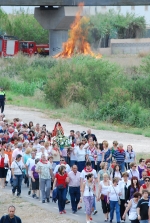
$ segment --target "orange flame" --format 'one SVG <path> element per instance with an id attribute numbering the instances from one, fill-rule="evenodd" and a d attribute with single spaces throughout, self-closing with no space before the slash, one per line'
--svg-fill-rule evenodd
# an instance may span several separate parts
<path id="1" fill-rule="evenodd" d="M 87 42 L 88 30 L 87 28 L 85 29 L 82 28 L 82 24 L 87 24 L 89 20 L 88 18 L 84 17 L 83 18 L 81 23 L 81 21 L 84 3 L 80 3 L 79 6 L 79 11 L 77 12 L 75 20 L 71 26 L 70 35 L 69 40 L 68 38 L 67 42 L 63 43 L 63 51 L 60 53 L 54 56 L 56 58 L 60 57 L 65 58 L 69 58 L 75 54 L 79 54 L 92 55 L 90 56 L 101 58 L 101 55 L 96 56 L 92 51 L 89 43 Z"/>

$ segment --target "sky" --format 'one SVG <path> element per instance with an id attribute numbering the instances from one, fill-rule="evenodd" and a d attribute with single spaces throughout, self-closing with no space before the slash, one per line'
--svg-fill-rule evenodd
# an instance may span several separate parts
<path id="1" fill-rule="evenodd" d="M 7 13 L 9 14 L 13 12 L 13 10 L 19 10 L 20 8 L 20 7 L 6 6 L 2 6 L 1 8 Z M 22 7 L 22 8 L 27 9 L 29 8 L 32 14 L 33 12 L 34 14 L 34 7 L 24 7 L 26 6 Z"/>

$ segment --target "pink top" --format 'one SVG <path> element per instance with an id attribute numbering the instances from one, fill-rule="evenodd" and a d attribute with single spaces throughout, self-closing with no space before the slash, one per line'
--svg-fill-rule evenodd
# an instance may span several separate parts
<path id="1" fill-rule="evenodd" d="M 80 172 L 77 171 L 76 175 L 73 171 L 71 171 L 68 173 L 69 179 L 69 184 L 67 184 L 71 187 L 80 187 Z"/>
<path id="2" fill-rule="evenodd" d="M 12 156 L 13 157 L 11 158 L 16 159 L 16 157 L 18 154 L 23 155 L 22 150 L 20 150 L 17 148 L 13 151 Z"/>
<path id="3" fill-rule="evenodd" d="M 65 148 L 60 152 L 62 152 L 62 156 L 65 157 L 67 157 L 67 149 Z"/>

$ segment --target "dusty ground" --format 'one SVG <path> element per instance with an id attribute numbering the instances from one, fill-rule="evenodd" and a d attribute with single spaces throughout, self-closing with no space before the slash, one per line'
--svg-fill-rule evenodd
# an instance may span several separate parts
<path id="1" fill-rule="evenodd" d="M 92 131 L 97 137 L 99 142 L 101 142 L 104 140 L 108 140 L 108 141 L 111 147 L 113 139 L 114 140 L 118 140 L 117 141 L 124 144 L 124 149 L 129 144 L 131 144 L 136 152 L 146 152 L 146 153 L 150 151 L 150 138 L 147 138 L 141 135 L 137 135 L 124 133 L 120 133 L 111 131 L 97 130 L 92 129 Z M 52 130 L 55 124 L 58 120 L 49 118 L 49 117 L 35 109 L 31 110 L 26 108 L 8 105 L 5 108 L 5 114 L 7 119 L 11 120 L 16 117 L 21 118 L 24 122 L 28 123 L 32 120 L 34 124 L 38 123 L 47 125 L 47 129 L 50 131 Z M 69 131 L 73 128 L 76 132 L 78 130 L 80 131 L 87 130 L 87 127 L 81 126 L 82 125 L 77 125 L 66 122 L 59 120 L 60 121 L 61 121 L 63 127 L 65 131 L 65 135 L 69 135 Z"/>
<path id="2" fill-rule="evenodd" d="M 21 217 L 23 223 L 46 223 L 78 223 L 77 221 L 65 218 L 62 215 L 56 214 L 50 211 L 47 211 L 39 207 L 32 203 L 30 203 L 26 201 L 21 198 L 18 198 L 14 197 L 8 193 L 4 192 L 4 190 L 1 190 L 0 193 L 0 219 L 1 217 L 1 216 L 7 214 L 7 212 L 8 206 L 13 204 L 16 208 L 16 215 Z"/>

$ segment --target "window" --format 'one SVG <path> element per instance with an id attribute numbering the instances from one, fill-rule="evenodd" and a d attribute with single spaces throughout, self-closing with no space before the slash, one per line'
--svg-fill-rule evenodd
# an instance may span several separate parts
<path id="1" fill-rule="evenodd" d="M 30 43 L 29 46 L 29 48 L 33 48 L 34 46 L 35 45 Z"/>

